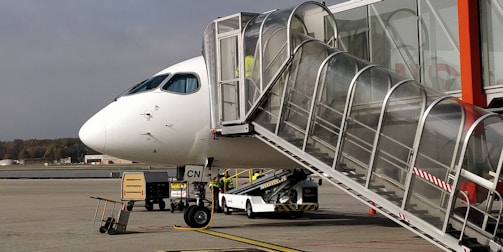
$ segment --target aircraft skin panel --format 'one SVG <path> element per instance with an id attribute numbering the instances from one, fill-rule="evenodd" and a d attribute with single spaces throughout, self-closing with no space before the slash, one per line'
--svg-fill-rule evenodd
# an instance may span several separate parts
<path id="1" fill-rule="evenodd" d="M 293 161 L 253 137 L 218 138 L 210 132 L 210 124 L 209 91 L 205 64 L 202 56 L 200 56 L 165 69 L 154 75 L 185 73 L 195 73 L 199 78 L 201 86 L 196 92 L 187 94 L 175 94 L 157 89 L 150 91 L 120 97 L 97 113 L 82 126 L 79 134 L 82 141 L 92 149 L 110 155 L 139 162 L 145 162 L 175 165 L 192 163 L 203 164 L 207 157 L 215 157 L 214 166 L 239 168 L 258 167 L 287 168 L 298 167 Z"/>

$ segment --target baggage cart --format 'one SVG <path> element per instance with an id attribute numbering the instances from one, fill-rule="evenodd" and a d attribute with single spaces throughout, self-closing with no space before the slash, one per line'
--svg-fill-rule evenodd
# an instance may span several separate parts
<path id="1" fill-rule="evenodd" d="M 147 171 L 143 172 L 123 172 L 121 188 L 122 190 L 122 200 L 127 201 L 127 210 L 131 212 L 136 201 L 145 201 L 145 207 L 148 211 L 152 211 L 154 208 L 154 204 L 158 204 L 160 210 L 164 210 L 166 205 L 164 198 L 170 198 L 169 189 L 169 178 L 167 172 L 158 172 Z"/>
<path id="2" fill-rule="evenodd" d="M 94 216 L 93 223 L 93 227 L 96 227 L 97 222 L 99 225 L 99 233 L 107 233 L 111 235 L 125 233 L 129 218 L 130 212 L 126 210 L 126 203 L 118 201 L 97 197 L 92 196 L 90 197 L 98 200 L 98 201 Z M 99 212 L 102 214 L 98 217 Z"/>
<path id="3" fill-rule="evenodd" d="M 170 183 L 171 194 L 170 201 L 171 212 L 173 213 L 177 208 L 179 211 L 183 211 L 185 207 L 189 206 L 188 199 L 188 193 L 189 195 L 187 183 L 186 181 L 174 181 Z"/>

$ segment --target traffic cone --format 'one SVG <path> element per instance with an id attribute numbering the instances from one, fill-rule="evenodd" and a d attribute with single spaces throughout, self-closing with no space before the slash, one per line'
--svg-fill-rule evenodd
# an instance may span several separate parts
<path id="1" fill-rule="evenodd" d="M 368 214 L 371 215 L 376 215 L 376 210 L 372 207 L 368 210 Z M 370 202 L 371 205 L 374 206 L 375 206 L 375 203 L 374 202 Z"/>

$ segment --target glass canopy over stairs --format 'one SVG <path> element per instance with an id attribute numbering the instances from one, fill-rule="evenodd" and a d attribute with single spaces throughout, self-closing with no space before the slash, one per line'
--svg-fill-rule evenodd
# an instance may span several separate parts
<path id="1" fill-rule="evenodd" d="M 337 32 L 335 20 L 326 7 L 316 2 L 308 2 L 292 8 L 272 11 L 261 14 L 241 13 L 217 19 L 208 26 L 205 32 L 204 51 L 210 82 L 212 127 L 223 136 L 251 135 L 258 138 L 299 163 L 304 168 L 327 179 L 333 184 L 370 206 L 375 207 L 379 212 L 445 250 L 468 251 L 500 251 L 503 232 L 500 225 L 503 205 L 500 193 L 503 189 L 500 173 L 503 162 L 503 121 L 500 116 L 429 88 L 337 49 Z"/>

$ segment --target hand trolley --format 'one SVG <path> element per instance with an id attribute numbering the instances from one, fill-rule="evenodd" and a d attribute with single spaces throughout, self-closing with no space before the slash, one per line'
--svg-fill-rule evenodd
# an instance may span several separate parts
<path id="1" fill-rule="evenodd" d="M 130 212 L 126 210 L 126 203 L 118 201 L 97 197 L 92 196 L 90 197 L 98 200 L 93 221 L 93 227 L 95 227 L 96 223 L 100 223 L 99 232 L 104 233 L 108 232 L 108 234 L 112 235 L 121 233 L 125 233 L 127 225 L 129 218 Z M 98 217 L 98 213 L 101 209 L 101 218 Z"/>

